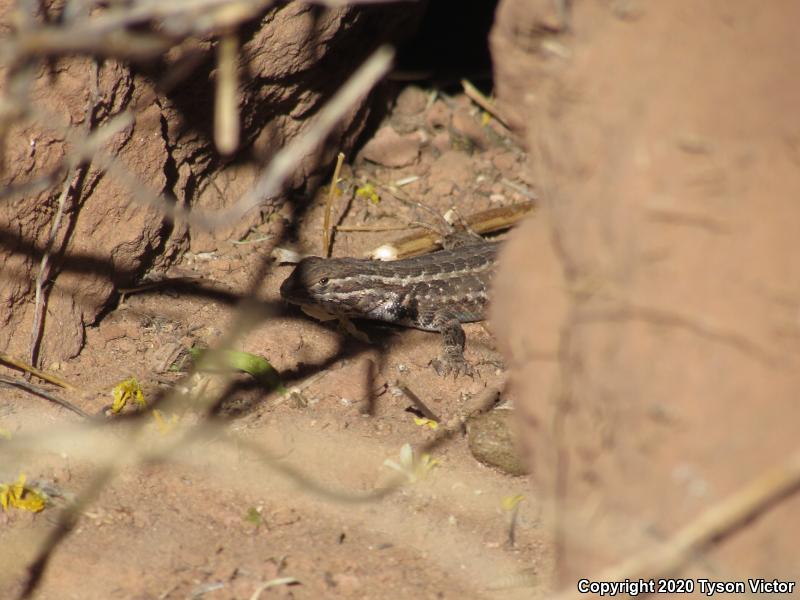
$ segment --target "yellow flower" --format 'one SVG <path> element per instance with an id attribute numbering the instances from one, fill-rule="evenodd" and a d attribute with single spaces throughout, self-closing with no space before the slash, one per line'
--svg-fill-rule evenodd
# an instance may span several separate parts
<path id="1" fill-rule="evenodd" d="M 363 197 L 365 198 L 374 204 L 378 204 L 381 199 L 374 186 L 370 183 L 366 183 L 366 184 L 362 186 L 357 188 L 355 193 L 357 197 Z"/>
<path id="2" fill-rule="evenodd" d="M 155 426 L 162 435 L 166 435 L 174 429 L 178 421 L 178 415 L 172 414 L 169 419 L 166 419 L 158 409 L 153 409 L 152 413 L 155 421 Z"/>
<path id="3" fill-rule="evenodd" d="M 414 420 L 415 424 L 419 426 L 425 426 L 433 430 L 437 429 L 439 425 L 437 421 L 424 417 L 416 417 L 415 415 Z"/>
<path id="4" fill-rule="evenodd" d="M 117 414 L 125 407 L 129 400 L 133 399 L 139 409 L 145 408 L 147 404 L 141 387 L 135 378 L 132 377 L 121 382 L 114 387 L 112 391 L 113 397 L 113 402 L 111 410 L 113 414 Z"/>
<path id="5" fill-rule="evenodd" d="M 39 492 L 25 485 L 26 475 L 21 473 L 17 481 L 12 484 L 0 484 L 0 504 L 5 512 L 9 506 L 23 510 L 27 510 L 33 512 L 38 512 L 44 509 L 46 502 L 45 497 Z"/>
<path id="6" fill-rule="evenodd" d="M 513 510 L 524 498 L 524 496 L 520 494 L 515 495 L 504 497 L 501 503 L 503 509 L 507 511 Z"/>
<path id="7" fill-rule="evenodd" d="M 428 453 L 422 453 L 416 461 L 414 457 L 414 452 L 410 444 L 406 443 L 401 447 L 399 457 L 399 463 L 387 458 L 383 464 L 388 467 L 406 476 L 410 484 L 426 477 L 430 471 L 440 463 L 437 459 L 433 459 Z"/>

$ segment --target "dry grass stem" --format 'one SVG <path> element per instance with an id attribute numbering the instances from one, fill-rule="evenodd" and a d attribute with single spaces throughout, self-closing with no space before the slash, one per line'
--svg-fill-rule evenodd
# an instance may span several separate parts
<path id="1" fill-rule="evenodd" d="M 465 95 L 491 115 L 502 125 L 508 129 L 509 127 L 507 119 L 502 114 L 499 108 L 476 88 L 472 83 L 465 79 L 462 79 L 461 82 Z"/>
<path id="2" fill-rule="evenodd" d="M 416 226 L 404 225 L 390 226 L 368 225 L 354 225 L 350 226 L 344 225 L 338 225 L 334 227 L 336 231 L 345 232 L 378 232 L 399 231 L 403 231 Z"/>
<path id="3" fill-rule="evenodd" d="M 31 374 L 47 382 L 52 383 L 70 391 L 77 391 L 75 386 L 56 376 L 48 373 L 4 353 L 0 353 L 0 361 L 23 371 Z"/>
<path id="4" fill-rule="evenodd" d="M 481 234 L 490 233 L 506 229 L 516 224 L 535 209 L 535 204 L 531 201 L 504 207 L 492 208 L 466 216 L 463 220 L 466 227 L 475 232 Z M 385 256 L 393 260 L 425 253 L 441 248 L 443 235 L 437 232 L 421 231 L 406 236 L 389 244 L 385 244 L 371 252 L 370 256 L 381 258 Z"/>
<path id="5" fill-rule="evenodd" d="M 331 223 L 331 219 L 332 209 L 336 194 L 339 177 L 345 156 L 343 152 L 339 152 L 337 156 L 337 160 L 329 190 L 326 199 L 323 227 L 323 256 L 329 257 L 331 253 L 332 230 Z"/>
<path id="6" fill-rule="evenodd" d="M 52 248 L 61 225 L 65 204 L 75 178 L 75 173 L 71 172 L 67 177 L 63 188 L 58 200 L 56 212 L 53 218 L 47 242 L 41 258 L 39 269 L 35 282 L 34 318 L 31 330 L 30 352 L 29 357 L 31 365 L 35 367 L 38 361 L 38 353 L 44 322 L 44 317 L 46 309 L 46 302 L 44 296 L 44 284 L 49 275 L 49 261 Z"/>

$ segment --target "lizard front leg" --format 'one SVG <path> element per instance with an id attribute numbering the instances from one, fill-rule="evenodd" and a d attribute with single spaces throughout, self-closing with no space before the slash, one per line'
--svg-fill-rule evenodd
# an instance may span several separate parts
<path id="1" fill-rule="evenodd" d="M 442 352 L 439 358 L 432 360 L 430 364 L 439 376 L 446 376 L 452 373 L 457 377 L 462 374 L 473 376 L 473 368 L 464 357 L 465 333 L 459 320 L 451 311 L 443 310 L 433 314 L 433 327 L 441 333 L 442 339 Z"/>

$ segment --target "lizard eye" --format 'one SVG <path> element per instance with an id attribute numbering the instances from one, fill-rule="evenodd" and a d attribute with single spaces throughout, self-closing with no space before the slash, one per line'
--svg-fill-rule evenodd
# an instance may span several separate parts
<path id="1" fill-rule="evenodd" d="M 324 277 L 319 280 L 319 285 L 325 285 L 329 282 L 329 278 L 328 277 Z"/>

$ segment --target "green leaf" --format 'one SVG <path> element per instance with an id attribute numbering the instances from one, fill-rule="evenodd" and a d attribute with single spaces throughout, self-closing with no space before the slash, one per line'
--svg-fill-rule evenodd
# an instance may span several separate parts
<path id="1" fill-rule="evenodd" d="M 278 371 L 263 357 L 246 352 L 231 350 L 214 350 L 198 348 L 191 348 L 190 352 L 199 370 L 210 370 L 222 368 L 242 371 L 250 375 L 268 389 L 274 389 L 284 393 L 285 389 L 280 379 Z"/>

